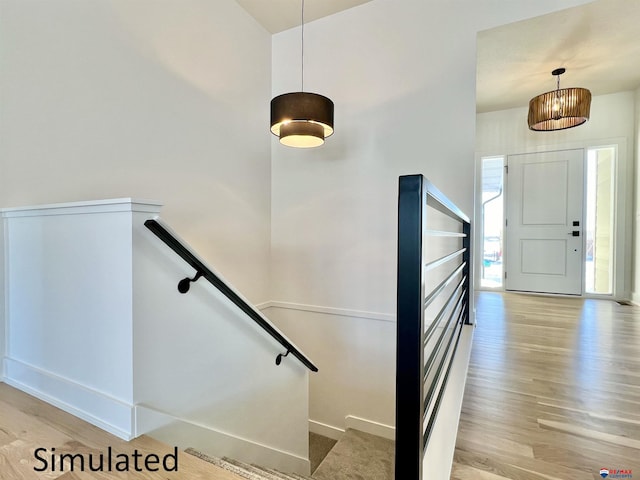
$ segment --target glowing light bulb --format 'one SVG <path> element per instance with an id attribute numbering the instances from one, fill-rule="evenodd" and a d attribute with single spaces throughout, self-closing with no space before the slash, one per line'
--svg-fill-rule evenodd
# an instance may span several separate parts
<path id="1" fill-rule="evenodd" d="M 563 96 L 558 93 L 557 92 L 552 101 L 551 106 L 552 118 L 556 120 L 562 118 L 563 114 L 562 113 L 564 104 L 564 100 Z"/>

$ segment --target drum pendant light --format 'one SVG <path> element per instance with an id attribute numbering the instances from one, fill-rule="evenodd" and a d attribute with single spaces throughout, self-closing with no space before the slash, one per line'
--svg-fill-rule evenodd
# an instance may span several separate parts
<path id="1" fill-rule="evenodd" d="M 560 89 L 560 77 L 567 69 L 559 68 L 552 71 L 552 75 L 557 76 L 557 90 L 540 94 L 529 101 L 528 123 L 529 129 L 536 131 L 553 131 L 566 129 L 581 125 L 589 119 L 590 113 L 591 94 L 589 90 L 584 88 L 570 88 Z"/>
<path id="2" fill-rule="evenodd" d="M 281 144 L 292 147 L 306 148 L 319 146 L 323 144 L 325 138 L 333 134 L 334 116 L 334 103 L 328 98 L 317 93 L 304 92 L 304 0 L 302 1 L 301 38 L 301 91 L 283 94 L 275 97 L 271 100 L 271 132 L 279 138 Z"/>

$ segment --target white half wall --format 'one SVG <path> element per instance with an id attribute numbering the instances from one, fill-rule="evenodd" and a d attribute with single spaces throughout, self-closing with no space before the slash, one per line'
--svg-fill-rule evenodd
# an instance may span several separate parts
<path id="1" fill-rule="evenodd" d="M 72 203 L 2 210 L 5 230 L 4 250 L 6 293 L 6 326 L 5 381 L 125 439 L 133 438 L 133 378 L 132 217 L 134 209 L 147 216 L 159 211 L 159 205 L 147 202 L 132 202 L 130 198 L 82 203 Z"/>
<path id="2" fill-rule="evenodd" d="M 308 446 L 309 370 L 291 354 L 284 358 L 278 367 L 275 362 L 277 355 L 287 351 L 205 279 L 192 283 L 188 293 L 182 294 L 177 291 L 177 282 L 186 277 L 193 278 L 195 271 L 143 225 L 143 217 L 134 226 L 133 310 L 134 314 L 133 346 L 134 354 L 134 402 L 138 407 L 136 435 L 147 434 L 181 447 L 193 447 L 218 457 L 228 456 L 242 461 L 309 475 Z"/>
<path id="3" fill-rule="evenodd" d="M 178 280 L 195 275 L 192 268 L 143 225 L 147 219 L 157 217 L 160 208 L 157 203 L 117 199 L 6 209 L 1 210 L 5 232 L 4 255 L 7 288 L 5 381 L 126 440 L 145 433 L 182 448 L 193 447 L 217 456 L 231 456 L 237 459 L 309 475 L 308 444 L 309 372 L 292 354 L 276 365 L 276 357 L 287 350 L 204 279 L 194 283 L 186 296 L 177 291 Z"/>
<path id="4" fill-rule="evenodd" d="M 0 137 L 0 207 L 4 207 L 122 197 L 161 198 L 165 204 L 163 214 L 204 257 L 216 266 L 254 302 L 268 301 L 270 222 L 270 158 L 269 105 L 271 90 L 271 36 L 233 0 L 213 1 L 191 0 L 160 1 L 150 0 L 33 1 L 3 0 L 0 4 L 0 85 Z"/>

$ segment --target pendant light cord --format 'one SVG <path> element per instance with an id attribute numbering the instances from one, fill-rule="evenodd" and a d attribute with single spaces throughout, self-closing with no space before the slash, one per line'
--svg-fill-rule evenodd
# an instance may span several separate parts
<path id="1" fill-rule="evenodd" d="M 301 91 L 304 91 L 304 10 L 305 0 L 302 0 L 301 17 Z"/>

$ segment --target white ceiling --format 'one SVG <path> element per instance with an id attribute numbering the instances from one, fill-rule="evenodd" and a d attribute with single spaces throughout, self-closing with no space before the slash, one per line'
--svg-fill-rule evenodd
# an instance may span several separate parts
<path id="1" fill-rule="evenodd" d="M 235 0 L 267 30 L 272 33 L 277 33 L 300 25 L 301 21 L 301 12 L 302 0 Z M 305 23 L 322 18 L 367 2 L 372 0 L 305 0 L 304 11 Z"/>
<path id="2" fill-rule="evenodd" d="M 530 99 L 539 94 L 556 88 L 556 78 L 550 72 L 559 67 L 566 67 L 566 73 L 560 77 L 560 87 L 586 87 L 595 95 L 631 90 L 640 86 L 640 0 L 598 0 L 581 6 L 507 25 L 479 33 L 477 49 L 477 111 L 482 112 L 527 106 Z"/>
<path id="3" fill-rule="evenodd" d="M 561 88 L 577 86 L 590 89 L 594 96 L 635 89 L 640 86 L 640 0 L 596 0 L 585 5 L 480 32 L 478 36 L 477 95 L 477 112 L 484 112 L 526 106 L 531 98 L 541 93 L 555 89 L 557 81 L 550 72 L 559 67 L 565 67 L 567 71 L 561 78 Z M 272 34 L 300 25 L 301 0 L 235 0 Z M 365 3 L 371 0 L 305 0 L 305 23 Z"/>

